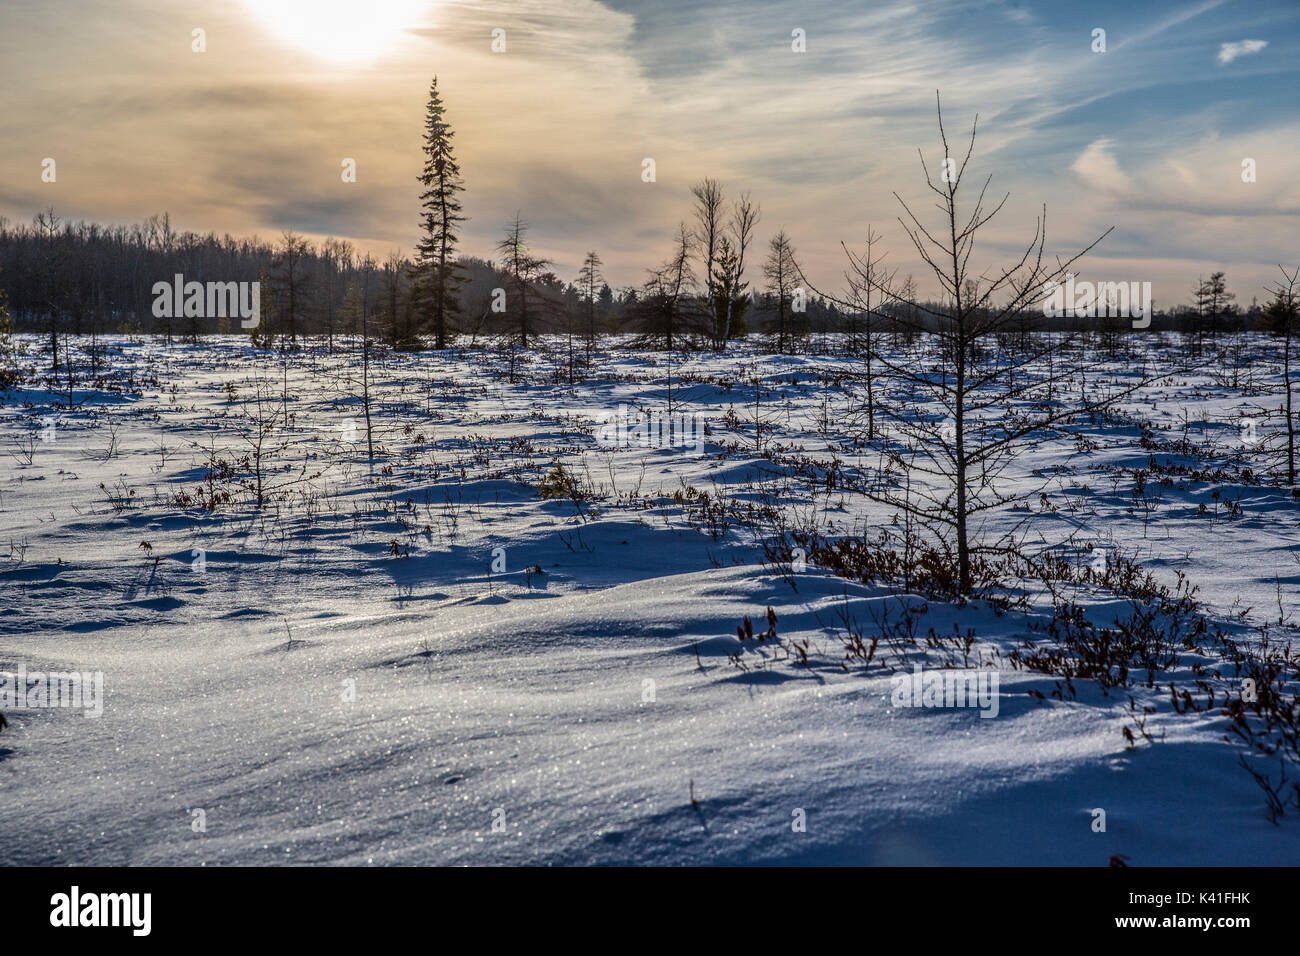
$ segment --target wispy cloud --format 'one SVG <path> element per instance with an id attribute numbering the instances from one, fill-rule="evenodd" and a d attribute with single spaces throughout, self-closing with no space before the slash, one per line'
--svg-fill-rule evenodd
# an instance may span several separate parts
<path id="1" fill-rule="evenodd" d="M 1269 42 L 1262 40 L 1248 39 L 1243 41 L 1223 43 L 1217 57 L 1219 63 L 1226 64 L 1233 62 L 1238 57 L 1258 52 L 1267 46 Z"/>
<path id="2" fill-rule="evenodd" d="M 1139 44 L 1154 38 L 1186 22 L 1222 6 L 1228 0 L 1206 0 L 1206 2 L 1182 8 L 1125 38 L 1115 45 L 1116 51 L 1132 44 Z"/>

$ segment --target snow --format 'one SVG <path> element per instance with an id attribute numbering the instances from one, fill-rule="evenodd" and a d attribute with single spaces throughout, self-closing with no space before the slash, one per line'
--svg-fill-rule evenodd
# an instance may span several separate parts
<path id="1" fill-rule="evenodd" d="M 1159 687 L 1131 691 L 1138 702 L 1166 702 L 1149 726 L 1163 741 L 1125 748 L 1130 694 L 1081 683 L 1078 700 L 1052 698 L 1053 678 L 1001 665 L 998 717 L 967 708 L 895 708 L 884 669 L 800 668 L 735 637 L 736 625 L 775 609 L 781 641 L 808 640 L 819 662 L 840 659 L 839 610 L 868 623 L 873 609 L 923 597 L 837 579 L 813 566 L 785 581 L 736 522 L 714 535 L 670 496 L 688 486 L 738 502 L 758 500 L 757 476 L 776 486 L 774 465 L 751 452 L 719 456 L 722 441 L 753 442 L 722 423 L 730 403 L 744 422 L 748 371 L 757 364 L 772 390 L 780 440 L 818 447 L 812 422 L 827 391 L 810 376 L 849 358 L 764 356 L 753 349 L 672 360 L 673 391 L 709 422 L 708 454 L 596 446 L 590 423 L 619 404 L 664 404 L 666 356 L 612 351 L 587 383 L 554 383 L 539 352 L 525 382 L 505 382 L 496 356 L 476 350 L 381 358 L 374 389 L 379 457 L 371 477 L 363 443 L 341 440 L 359 416 L 353 357 L 307 352 L 289 358 L 289 451 L 275 461 L 321 473 L 260 513 L 244 499 L 215 513 L 175 504 L 173 493 L 199 484 L 208 448 L 246 449 L 236 414 L 259 368 L 279 409 L 280 356 L 219 340 L 169 345 L 116 340 L 115 377 L 133 368 L 135 385 L 75 388 L 72 411 L 59 385 L 9 395 L 0 409 L 2 450 L 53 417 L 55 438 L 0 464 L 0 669 L 103 671 L 106 699 L 99 719 L 68 709 L 4 709 L 11 725 L 0 736 L 0 835 L 8 864 L 1058 864 L 1103 865 L 1118 852 L 1137 865 L 1292 864 L 1300 853 L 1300 832 L 1292 816 L 1273 826 L 1216 713 L 1173 716 Z M 1025 452 L 1014 479 L 1029 487 L 1048 469 L 1050 511 L 1033 504 L 1032 539 L 1052 543 L 1071 533 L 1137 554 L 1164 577 L 1186 572 L 1217 619 L 1239 629 L 1300 611 L 1298 509 L 1285 487 L 1197 482 L 1166 490 L 1154 521 L 1129 513 L 1131 480 L 1111 488 L 1105 468 L 1147 461 L 1130 424 L 1100 421 L 1088 431 L 1099 447 L 1081 455 L 1069 441 Z M 1125 404 L 1133 419 L 1166 426 L 1187 416 L 1235 462 L 1257 452 L 1232 446 L 1240 416 L 1277 395 L 1247 398 L 1204 377 L 1157 384 Z M 1044 610 L 998 612 L 981 600 L 962 607 L 929 599 L 920 630 L 974 629 L 982 646 L 1009 651 Z M 853 496 L 799 502 L 780 490 L 787 507 L 812 507 L 842 531 L 881 525 L 888 515 Z M 581 478 L 594 500 L 540 499 L 534 489 L 557 460 Z M 1214 489 L 1242 502 L 1240 519 L 1196 515 Z M 850 428 L 849 397 L 834 391 L 839 428 Z M 116 486 L 136 493 L 120 512 L 108 500 Z M 848 452 L 854 467 L 871 468 L 874 455 Z M 504 548 L 505 570 L 492 571 L 493 548 Z M 1106 810 L 1106 832 L 1092 830 L 1096 808 Z M 1090 604 L 1104 617 L 1108 597 L 1094 593 Z"/>

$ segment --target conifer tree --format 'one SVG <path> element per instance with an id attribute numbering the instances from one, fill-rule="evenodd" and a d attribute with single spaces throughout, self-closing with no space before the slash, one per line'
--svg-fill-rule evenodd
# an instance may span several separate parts
<path id="1" fill-rule="evenodd" d="M 595 251 L 589 251 L 584 259 L 583 264 L 578 276 L 578 289 L 587 314 L 586 342 L 587 360 L 590 364 L 590 354 L 596 335 L 597 303 L 599 288 L 604 282 L 601 272 L 602 260 Z"/>
<path id="2" fill-rule="evenodd" d="M 464 189 L 459 166 L 452 149 L 453 131 L 444 118 L 444 108 L 435 77 L 432 83 L 426 113 L 424 144 L 425 164 L 419 180 L 424 187 L 421 197 L 423 235 L 417 247 L 413 294 L 420 310 L 434 334 L 436 349 L 445 348 L 452 319 L 461 312 L 458 291 L 463 281 L 455 257 L 458 225 L 466 221 L 458 196 Z"/>

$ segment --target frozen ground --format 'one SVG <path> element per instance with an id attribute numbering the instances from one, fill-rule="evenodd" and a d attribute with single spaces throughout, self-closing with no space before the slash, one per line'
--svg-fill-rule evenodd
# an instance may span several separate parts
<path id="1" fill-rule="evenodd" d="M 813 566 L 787 580 L 767 565 L 741 515 L 768 502 L 839 533 L 878 527 L 890 516 L 858 495 L 801 492 L 746 430 L 758 377 L 771 441 L 824 457 L 832 447 L 859 474 L 878 460 L 861 434 L 861 390 L 830 373 L 857 367 L 847 357 L 773 357 L 743 348 L 725 357 L 602 352 L 589 380 L 569 387 L 540 350 L 511 383 L 500 355 L 479 350 L 378 358 L 372 390 L 376 465 L 368 467 L 355 355 L 268 354 L 233 344 L 112 343 L 112 372 L 95 381 L 47 383 L 4 397 L 0 419 L 0 670 L 103 672 L 103 716 L 56 708 L 4 709 L 11 725 L 0 734 L 0 861 L 13 864 L 534 863 L 980 863 L 1101 865 L 1121 853 L 1135 865 L 1300 863 L 1300 830 L 1293 815 L 1272 826 L 1218 714 L 1173 715 L 1166 690 L 1133 689 L 1138 704 L 1166 702 L 1146 726 L 1162 742 L 1125 747 L 1130 695 L 1080 683 L 1077 699 L 1054 699 L 1052 677 L 999 664 L 998 711 L 893 707 L 890 671 L 836 668 L 846 619 L 866 625 L 920 596 L 839 580 Z M 1071 544 L 1135 556 L 1167 580 L 1186 573 L 1218 622 L 1244 636 L 1266 621 L 1286 640 L 1300 611 L 1300 511 L 1288 488 L 1240 477 L 1274 460 L 1276 372 L 1261 359 L 1252 389 L 1226 387 L 1212 371 L 1153 384 L 1125 403 L 1124 416 L 1080 423 L 1074 435 L 1024 453 L 1009 479 L 1033 491 L 1030 510 L 993 516 L 992 528 L 1028 517 L 1026 547 Z M 664 407 L 671 400 L 702 416 L 709 429 L 704 457 L 680 449 L 598 448 L 592 422 L 617 406 Z M 981 648 L 1006 655 L 1045 613 L 1040 602 L 1013 612 L 926 601 L 919 631 L 973 630 Z M 1177 460 L 1218 471 L 1179 479 L 1139 499 L 1129 472 L 1178 442 Z M 817 666 L 802 668 L 734 635 L 745 615 L 761 630 L 770 605 L 784 644 L 807 642 Z M 558 460 L 579 480 L 584 496 L 540 498 L 536 489 Z M 249 456 L 263 433 L 265 505 L 254 507 Z M 1115 599 L 1093 588 L 1084 599 L 1104 619 Z M 1244 444 L 1241 419 L 1254 417 L 1264 440 Z M 1100 377 L 1129 375 L 1132 362 L 1097 367 Z M 1162 682 L 1189 680 L 1186 660 Z"/>

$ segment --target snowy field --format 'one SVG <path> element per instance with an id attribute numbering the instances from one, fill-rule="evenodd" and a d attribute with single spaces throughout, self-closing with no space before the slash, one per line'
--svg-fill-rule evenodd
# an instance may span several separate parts
<path id="1" fill-rule="evenodd" d="M 99 717 L 72 707 L 7 707 L 0 739 L 0 862 L 12 864 L 1082 864 L 1294 864 L 1300 861 L 1297 810 L 1272 821 L 1219 707 L 1176 713 L 1170 685 L 1223 702 L 1235 679 L 1207 645 L 1184 645 L 1154 673 L 1111 688 L 1022 665 L 1026 640 L 1043 647 L 1052 595 L 1022 581 L 1015 602 L 946 600 L 881 581 L 844 580 L 817 564 L 775 566 L 765 553 L 782 521 L 828 535 L 876 535 L 895 515 L 854 488 L 880 472 L 882 436 L 867 436 L 860 359 L 826 353 L 776 357 L 742 345 L 721 356 L 601 348 L 584 378 L 571 386 L 561 340 L 530 349 L 512 375 L 506 355 L 493 349 L 371 356 L 369 461 L 358 349 L 263 353 L 238 339 L 166 344 L 113 338 L 96 379 L 85 354 L 75 382 L 39 380 L 0 398 L 0 671 L 103 673 Z M 1015 530 L 1023 553 L 1055 556 L 1080 572 L 1065 587 L 1099 624 L 1121 615 L 1127 602 L 1082 568 L 1134 560 L 1166 586 L 1195 585 L 1206 621 L 1242 642 L 1292 642 L 1300 616 L 1300 500 L 1278 478 L 1278 346 L 1258 337 L 1249 378 L 1229 386 L 1222 366 L 1158 380 L 1018 456 L 1001 480 L 1025 498 L 980 520 L 983 538 Z M 976 667 L 996 673 L 996 707 L 898 707 L 897 677 L 916 668 Z M 658 410 L 701 423 L 702 447 L 608 447 L 599 425 L 622 406 L 629 415 Z M 1091 362 L 1095 379 L 1068 385 L 1084 395 L 1163 361 L 1154 337 L 1133 339 L 1136 356 Z M 939 416 L 909 394 L 878 383 L 876 400 L 898 417 Z M 881 645 L 867 661 L 846 651 L 855 632 Z M 843 480 L 818 482 L 834 459 Z M 746 616 L 756 636 L 736 638 Z"/>

